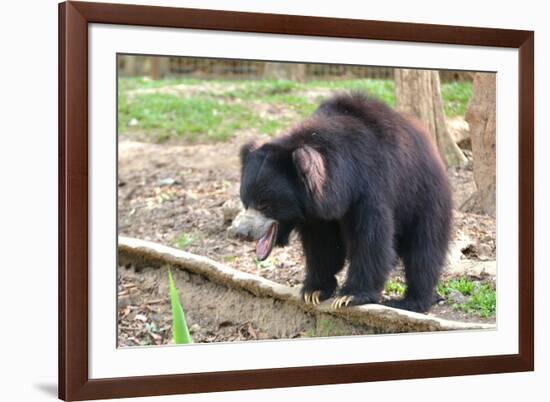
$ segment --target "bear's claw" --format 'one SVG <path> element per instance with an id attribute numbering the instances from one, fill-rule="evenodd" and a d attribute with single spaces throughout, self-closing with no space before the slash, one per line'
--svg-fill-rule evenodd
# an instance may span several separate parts
<path id="1" fill-rule="evenodd" d="M 317 290 L 316 291 L 310 292 L 305 292 L 303 296 L 303 297 L 305 304 L 310 305 L 319 305 L 320 303 L 320 297 L 321 291 Z"/>
<path id="2" fill-rule="evenodd" d="M 355 296 L 347 295 L 343 295 L 345 296 L 340 296 L 335 298 L 332 303 L 331 308 L 336 309 L 343 307 L 347 307 L 353 301 L 354 297 Z"/>

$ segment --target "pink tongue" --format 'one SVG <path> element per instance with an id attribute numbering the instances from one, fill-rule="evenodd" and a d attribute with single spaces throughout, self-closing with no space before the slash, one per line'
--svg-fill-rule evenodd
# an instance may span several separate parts
<path id="1" fill-rule="evenodd" d="M 256 257 L 260 260 L 266 259 L 270 251 L 272 239 L 273 231 L 273 226 L 268 229 L 268 230 L 264 236 L 257 241 L 256 248 Z"/>

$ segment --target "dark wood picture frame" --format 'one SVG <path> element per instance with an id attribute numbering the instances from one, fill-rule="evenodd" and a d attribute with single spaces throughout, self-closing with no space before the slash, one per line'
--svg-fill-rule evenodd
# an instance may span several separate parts
<path id="1" fill-rule="evenodd" d="M 96 3 L 66 2 L 59 5 L 59 398 L 66 400 L 75 400 L 253 389 L 449 376 L 528 371 L 534 370 L 534 74 L 534 32 L 526 31 L 358 20 L 176 8 Z M 200 29 L 399 41 L 503 47 L 519 49 L 519 151 L 519 350 L 518 354 L 492 356 L 284 368 L 189 374 L 90 379 L 88 373 L 88 99 L 88 26 L 93 23 Z"/>

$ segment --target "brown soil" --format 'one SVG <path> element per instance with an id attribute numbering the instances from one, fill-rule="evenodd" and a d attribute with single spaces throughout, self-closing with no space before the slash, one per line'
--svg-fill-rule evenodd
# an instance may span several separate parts
<path id="1" fill-rule="evenodd" d="M 366 325 L 355 323 L 324 313 L 316 314 L 307 312 L 296 305 L 267 297 L 259 297 L 247 291 L 233 289 L 210 281 L 200 275 L 173 268 L 172 273 L 185 313 L 187 323 L 194 343 L 224 342 L 273 339 L 290 339 L 304 337 L 351 335 L 361 335 L 380 332 Z M 171 323 L 172 319 L 166 268 L 162 267 L 142 267 L 138 269 L 133 265 L 118 267 L 118 320 L 119 332 L 118 347 L 153 345 L 172 343 Z"/>
<path id="2" fill-rule="evenodd" d="M 156 345 L 172 343 L 172 317 L 170 300 L 167 296 L 169 293 L 165 269 L 147 268 L 137 271 L 132 267 L 119 267 L 118 276 L 119 280 L 118 315 L 118 327 L 119 331 L 118 342 L 118 347 Z M 231 303 L 227 296 L 221 292 L 212 291 L 215 285 L 206 283 L 200 276 L 193 276 L 194 287 L 182 288 L 181 284 L 190 280 L 189 274 L 176 269 L 172 273 L 181 298 L 181 303 L 185 308 L 186 320 L 194 343 L 200 343 L 254 340 L 268 339 L 270 336 L 264 331 L 259 330 L 252 322 L 245 320 L 230 320 L 223 318 L 225 309 L 218 310 L 217 302 L 220 297 L 224 297 L 224 305 L 228 308 L 235 307 L 235 303 Z M 200 303 L 191 294 L 190 289 L 199 289 L 202 293 Z"/>
<path id="3" fill-rule="evenodd" d="M 203 343 L 276 339 L 291 339 L 305 337 L 349 335 L 363 335 L 380 332 L 376 329 L 366 326 L 353 324 L 327 314 L 316 315 L 305 312 L 297 306 L 269 298 L 256 296 L 244 290 L 239 291 L 211 282 L 199 275 L 173 268 L 172 273 L 185 313 L 187 323 L 194 343 Z M 132 264 L 118 267 L 118 347 L 172 344 L 172 319 L 166 267 L 153 267 Z M 471 315 L 457 310 L 445 303 L 433 307 L 429 314 L 456 321 L 494 323 L 494 319 L 485 319 L 478 317 L 474 320 Z"/>

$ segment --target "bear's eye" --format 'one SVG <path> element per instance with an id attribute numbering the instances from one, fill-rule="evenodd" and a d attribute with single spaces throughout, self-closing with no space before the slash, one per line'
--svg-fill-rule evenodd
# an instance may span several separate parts
<path id="1" fill-rule="evenodd" d="M 266 201 L 261 201 L 256 205 L 256 209 L 260 211 L 266 211 L 269 207 Z"/>

